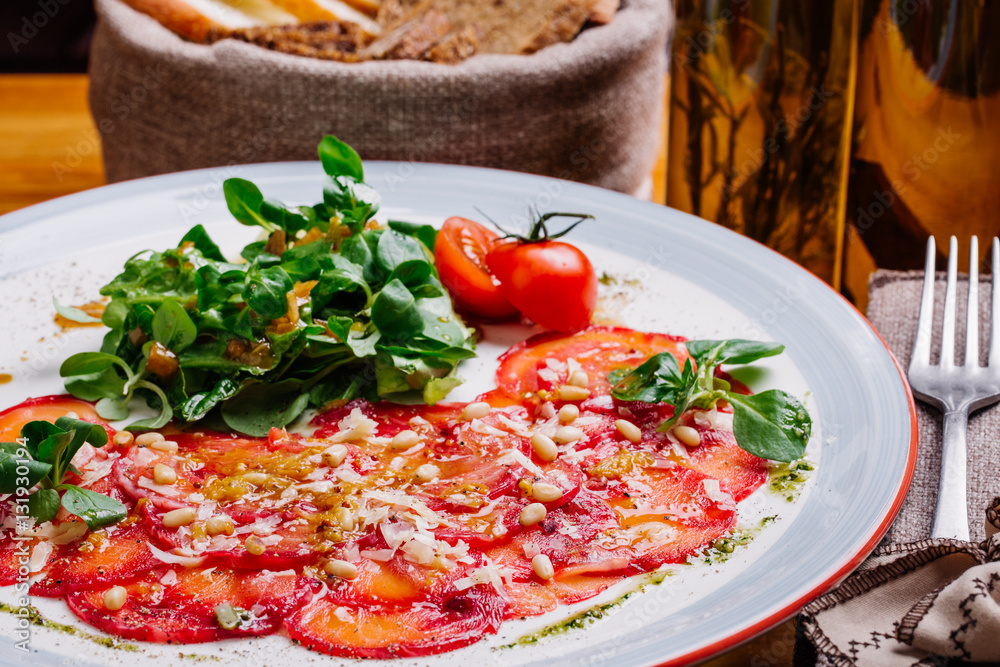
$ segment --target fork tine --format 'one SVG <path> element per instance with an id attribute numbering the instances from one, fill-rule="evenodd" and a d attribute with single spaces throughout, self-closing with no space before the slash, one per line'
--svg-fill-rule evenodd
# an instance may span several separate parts
<path id="1" fill-rule="evenodd" d="M 978 349 L 979 337 L 978 275 L 978 239 L 974 234 L 970 240 L 970 257 L 968 279 L 967 315 L 966 330 L 966 344 L 964 362 L 966 367 L 979 368 L 979 353 Z"/>
<path id="2" fill-rule="evenodd" d="M 947 278 L 943 316 L 943 324 L 940 363 L 942 368 L 954 367 L 956 289 L 957 275 L 957 238 L 953 235 L 950 239 L 949 248 Z"/>
<path id="3" fill-rule="evenodd" d="M 910 360 L 910 370 L 929 363 L 933 320 L 936 248 L 934 236 L 929 236 L 927 243 L 927 249 L 923 287 L 916 332 Z M 1000 349 L 1000 340 L 996 345 Z"/>
<path id="4" fill-rule="evenodd" d="M 992 275 L 990 331 L 990 339 L 988 365 L 995 369 L 1000 360 L 1000 286 L 997 273 L 1000 272 L 1000 241 L 995 236 L 992 243 L 992 266 L 991 271 Z"/>

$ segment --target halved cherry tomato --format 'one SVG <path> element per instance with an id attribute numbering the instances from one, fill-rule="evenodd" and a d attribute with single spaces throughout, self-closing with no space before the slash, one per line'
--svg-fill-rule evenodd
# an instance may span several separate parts
<path id="1" fill-rule="evenodd" d="M 502 294 L 499 286 L 487 269 L 485 257 L 499 236 L 483 225 L 460 217 L 453 217 L 446 220 L 437 236 L 434 251 L 439 277 L 460 309 L 478 317 L 497 320 L 511 318 L 519 312 Z"/>
<path id="2" fill-rule="evenodd" d="M 510 240 L 495 245 L 486 256 L 486 263 L 490 271 L 500 282 L 500 292 L 524 315 L 542 327 L 568 333 L 578 331 L 589 326 L 597 301 L 597 279 L 594 269 L 585 254 L 577 248 L 564 242 L 550 240 L 532 241 Z"/>

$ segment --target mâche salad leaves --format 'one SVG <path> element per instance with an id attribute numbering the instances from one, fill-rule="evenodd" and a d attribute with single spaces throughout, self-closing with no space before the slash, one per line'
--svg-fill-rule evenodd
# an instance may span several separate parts
<path id="1" fill-rule="evenodd" d="M 729 401 L 734 413 L 733 428 L 737 444 L 743 449 L 759 457 L 779 461 L 793 461 L 802 457 L 811 434 L 812 420 L 806 408 L 794 397 L 780 390 L 768 390 L 751 396 L 733 392 L 728 381 L 715 376 L 716 369 L 723 364 L 748 364 L 763 358 L 780 354 L 785 347 L 778 344 L 735 339 L 723 341 L 709 340 L 688 341 L 686 347 L 692 359 L 686 359 L 682 369 L 673 353 L 661 353 L 653 356 L 632 371 L 614 371 L 608 378 L 613 385 L 612 395 L 620 400 L 671 404 L 675 407 L 674 415 L 659 427 L 659 431 L 668 432 L 688 409 L 710 409 L 720 400 Z"/>
<path id="2" fill-rule="evenodd" d="M 428 404 L 438 401 L 461 381 L 454 372 L 459 361 L 475 356 L 473 334 L 457 315 L 433 265 L 434 228 L 391 220 L 386 227 L 372 222 L 381 202 L 377 192 L 364 183 L 362 160 L 350 146 L 329 135 L 318 146 L 327 179 L 321 204 L 292 207 L 265 197 L 256 185 L 240 178 L 228 179 L 223 188 L 228 208 L 238 222 L 263 229 L 264 238 L 243 248 L 239 262 L 229 262 L 201 225 L 192 228 L 174 249 L 141 252 L 127 261 L 123 271 L 100 291 L 110 299 L 101 321 L 110 328 L 99 352 L 76 353 L 59 369 L 70 394 L 97 403 L 98 414 L 107 419 L 127 419 L 131 399 L 138 394 L 158 415 L 129 425 L 130 429 L 160 428 L 173 417 L 183 422 L 196 422 L 216 410 L 230 429 L 258 437 L 293 421 L 306 407 L 363 397 L 374 400 L 417 391 Z"/>
<path id="3" fill-rule="evenodd" d="M 98 449 L 108 443 L 108 434 L 102 426 L 70 417 L 61 417 L 53 423 L 45 421 L 32 421 L 22 427 L 20 441 L 15 443 L 0 443 L 0 493 L 21 495 L 34 488 L 28 497 L 28 514 L 39 523 L 53 520 L 61 507 L 79 517 L 93 530 L 117 523 L 126 517 L 127 509 L 119 500 L 62 481 L 69 472 L 78 473 L 70 461 L 86 442 Z"/>

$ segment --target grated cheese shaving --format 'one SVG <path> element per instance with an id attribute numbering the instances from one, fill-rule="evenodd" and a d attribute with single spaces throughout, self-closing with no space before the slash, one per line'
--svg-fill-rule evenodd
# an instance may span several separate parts
<path id="1" fill-rule="evenodd" d="M 484 423 L 481 419 L 477 418 L 471 421 L 469 428 L 474 432 L 486 435 L 503 436 L 507 436 L 506 432 L 497 428 Z"/>
<path id="2" fill-rule="evenodd" d="M 473 569 L 469 572 L 468 576 L 455 581 L 454 585 L 457 590 L 463 591 L 476 585 L 490 584 L 503 599 L 509 602 L 513 601 L 503 584 L 505 579 L 509 584 L 512 580 L 513 572 L 510 568 L 499 568 L 487 557 L 487 564 L 481 567 Z"/>
<path id="3" fill-rule="evenodd" d="M 540 477 L 544 477 L 543 471 L 522 453 L 515 449 L 509 449 L 501 453 L 496 462 L 500 465 L 518 464 L 527 471 Z"/>
<path id="4" fill-rule="evenodd" d="M 164 563 L 181 565 L 185 567 L 196 567 L 204 562 L 205 557 L 199 557 L 185 556 L 168 553 L 159 549 L 147 541 L 146 546 L 154 557 Z"/>
<path id="5" fill-rule="evenodd" d="M 374 436 L 377 430 L 377 422 L 369 418 L 358 408 L 354 408 L 349 415 L 340 420 L 338 424 L 339 432 L 327 440 L 331 443 L 339 443 L 353 440 L 364 439 Z"/>

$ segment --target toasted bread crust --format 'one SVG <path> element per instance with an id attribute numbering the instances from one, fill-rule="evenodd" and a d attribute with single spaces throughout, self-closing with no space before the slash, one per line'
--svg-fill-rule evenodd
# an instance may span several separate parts
<path id="1" fill-rule="evenodd" d="M 371 41 L 372 35 L 356 24 L 336 21 L 330 21 L 286 26 L 260 27 L 218 31 L 210 33 L 205 39 L 210 42 L 228 38 L 240 40 L 282 53 L 342 62 L 354 62 L 360 60 L 356 52 Z"/>

